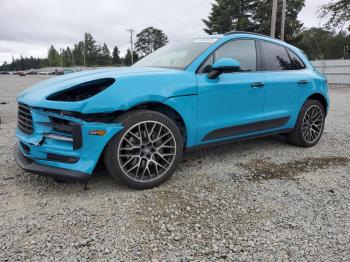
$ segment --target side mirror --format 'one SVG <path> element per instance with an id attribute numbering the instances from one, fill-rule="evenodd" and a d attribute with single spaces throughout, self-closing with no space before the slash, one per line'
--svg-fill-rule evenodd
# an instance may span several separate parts
<path id="1" fill-rule="evenodd" d="M 228 72 L 226 73 L 239 71 L 240 67 L 240 63 L 237 60 L 229 58 L 221 58 L 214 63 L 212 67 L 211 72 L 208 73 L 208 78 L 210 79 L 214 79 L 216 78 L 221 74 L 226 72 Z"/>

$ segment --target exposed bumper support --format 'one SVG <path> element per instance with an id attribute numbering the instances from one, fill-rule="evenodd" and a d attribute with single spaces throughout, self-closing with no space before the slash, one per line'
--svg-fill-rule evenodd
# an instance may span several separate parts
<path id="1" fill-rule="evenodd" d="M 17 142 L 14 149 L 14 156 L 15 160 L 19 167 L 28 172 L 61 180 L 73 181 L 82 182 L 87 182 L 90 178 L 92 176 L 87 173 L 54 167 L 42 165 L 36 163 L 32 160 L 24 156 L 19 147 Z"/>

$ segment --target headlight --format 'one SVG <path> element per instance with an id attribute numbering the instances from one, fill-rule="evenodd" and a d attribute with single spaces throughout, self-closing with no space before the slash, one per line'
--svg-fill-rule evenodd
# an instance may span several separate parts
<path id="1" fill-rule="evenodd" d="M 51 95 L 46 99 L 48 100 L 55 101 L 74 102 L 78 101 L 82 101 L 94 96 L 103 91 L 110 86 L 115 82 L 115 79 L 111 78 L 103 78 L 105 79 L 100 79 L 87 82 L 80 84 L 60 92 Z"/>

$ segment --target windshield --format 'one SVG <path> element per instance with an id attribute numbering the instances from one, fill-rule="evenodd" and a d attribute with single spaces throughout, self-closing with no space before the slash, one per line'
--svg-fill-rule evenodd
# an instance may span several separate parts
<path id="1" fill-rule="evenodd" d="M 219 39 L 216 38 L 200 38 L 196 39 L 192 39 L 185 42 L 177 42 L 171 43 L 159 49 L 145 57 L 132 66 L 139 67 L 157 67 L 175 69 L 179 69 L 183 70 L 188 66 L 203 52 L 215 42 Z"/>

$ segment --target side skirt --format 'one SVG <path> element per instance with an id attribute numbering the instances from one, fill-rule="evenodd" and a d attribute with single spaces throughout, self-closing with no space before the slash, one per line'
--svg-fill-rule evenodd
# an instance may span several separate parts
<path id="1" fill-rule="evenodd" d="M 221 145 L 229 144 L 235 142 L 239 142 L 249 140 L 266 137 L 269 136 L 287 133 L 293 131 L 293 128 L 288 128 L 290 129 L 283 129 L 276 131 L 263 133 L 263 134 L 252 135 L 243 137 L 230 139 L 221 141 L 213 142 L 201 145 L 194 146 L 192 147 L 186 148 L 186 152 L 190 152 L 194 150 Z"/>
<path id="2" fill-rule="evenodd" d="M 291 117 L 287 117 L 279 118 L 275 119 L 257 122 L 245 124 L 244 125 L 234 126 L 218 129 L 211 132 L 205 136 L 202 140 L 202 141 L 206 141 L 220 139 L 227 137 L 231 137 L 241 135 L 248 133 L 256 132 L 281 127 L 287 123 Z"/>

